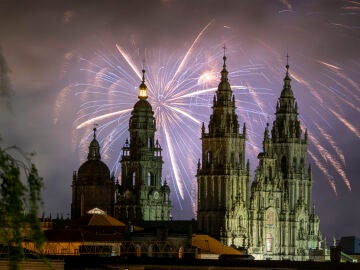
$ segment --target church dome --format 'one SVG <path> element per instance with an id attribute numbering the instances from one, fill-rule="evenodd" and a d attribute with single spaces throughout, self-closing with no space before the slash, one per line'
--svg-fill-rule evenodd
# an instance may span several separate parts
<path id="1" fill-rule="evenodd" d="M 280 97 L 283 98 L 290 98 L 294 97 L 292 90 L 289 88 L 284 88 L 281 93 Z"/>
<path id="2" fill-rule="evenodd" d="M 79 183 L 83 184 L 92 185 L 102 185 L 110 180 L 110 171 L 106 164 L 100 160 L 87 160 L 87 161 L 83 163 L 80 167 L 78 171 L 78 179 Z"/>
<path id="3" fill-rule="evenodd" d="M 150 104 L 147 100 L 141 99 L 134 105 L 134 109 L 133 114 L 135 111 L 138 112 L 152 113 L 152 108 Z"/>
<path id="4" fill-rule="evenodd" d="M 94 128 L 94 132 L 93 139 L 89 146 L 88 160 L 81 165 L 78 171 L 78 177 L 79 183 L 83 184 L 92 185 L 102 185 L 107 182 L 110 178 L 110 171 L 106 164 L 101 161 L 100 151 L 100 147 L 99 143 L 96 138 L 96 128 Z"/>

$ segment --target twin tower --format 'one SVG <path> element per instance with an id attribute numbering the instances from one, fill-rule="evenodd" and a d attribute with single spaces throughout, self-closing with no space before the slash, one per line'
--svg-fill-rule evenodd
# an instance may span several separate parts
<path id="1" fill-rule="evenodd" d="M 321 249 L 322 237 L 319 230 L 319 219 L 311 202 L 312 177 L 311 166 L 307 167 L 307 130 L 303 136 L 298 118 L 298 108 L 292 91 L 288 64 L 281 94 L 276 106 L 276 118 L 270 131 L 268 123 L 264 130 L 263 151 L 258 154 L 259 163 L 252 183 L 249 162 L 245 162 L 245 152 L 246 130 L 245 124 L 240 128 L 234 98 L 228 78 L 228 72 L 226 66 L 226 56 L 224 56 L 220 82 L 213 100 L 213 109 L 207 129 L 204 123 L 201 128 L 202 156 L 197 168 L 198 196 L 198 210 L 197 219 L 199 231 L 213 236 L 219 239 L 225 244 L 245 249 L 257 259 L 279 259 L 302 260 L 309 259 L 313 252 Z M 134 221 L 169 220 L 171 207 L 169 186 L 162 179 L 162 165 L 161 146 L 154 139 L 156 124 L 152 108 L 147 100 L 147 89 L 143 72 L 143 77 L 139 90 L 138 102 L 134 106 L 129 123 L 130 143 L 127 139 L 122 149 L 121 168 L 121 183 L 115 182 L 107 167 L 100 159 L 100 149 L 94 129 L 94 137 L 89 147 L 88 159 L 73 176 L 72 218 L 77 218 L 93 208 L 97 207 L 122 220 Z"/>
<path id="2" fill-rule="evenodd" d="M 252 184 L 249 162 L 245 162 L 245 150 L 246 130 L 245 123 L 240 134 L 240 128 L 235 110 L 235 100 L 228 79 L 228 72 L 226 68 L 226 56 L 224 62 L 220 82 L 213 101 L 213 110 L 207 131 L 203 123 L 201 134 L 202 146 L 202 159 L 198 164 L 197 176 L 198 184 L 198 213 L 197 217 L 199 230 L 214 236 L 226 244 L 244 248 L 257 259 L 277 259 L 306 260 L 317 251 L 321 249 L 322 237 L 319 230 L 319 220 L 311 203 L 312 176 L 311 167 L 306 168 L 307 146 L 307 130 L 303 137 L 298 116 L 298 108 L 291 88 L 288 63 L 282 91 L 276 106 L 276 118 L 270 132 L 268 123 L 265 128 L 263 143 L 263 152 L 258 154 L 258 164 Z"/>

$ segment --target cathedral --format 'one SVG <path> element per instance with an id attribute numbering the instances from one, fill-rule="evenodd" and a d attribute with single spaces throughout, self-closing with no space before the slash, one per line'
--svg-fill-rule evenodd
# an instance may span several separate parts
<path id="1" fill-rule="evenodd" d="M 162 166 L 163 162 L 161 154 L 162 149 L 158 141 L 154 139 L 156 128 L 156 123 L 152 107 L 147 100 L 147 87 L 145 83 L 145 71 L 143 70 L 143 77 L 139 89 L 138 100 L 134 106 L 129 122 L 130 143 L 127 139 L 122 149 L 121 164 L 121 183 L 115 180 L 114 176 L 110 176 L 110 171 L 106 164 L 101 161 L 99 144 L 96 138 L 96 129 L 94 129 L 93 139 L 89 146 L 88 160 L 80 166 L 78 172 L 73 172 L 72 192 L 71 218 L 75 219 L 86 214 L 90 210 L 94 208 L 98 208 L 104 211 L 108 214 L 121 220 L 130 222 L 153 221 L 166 221 L 170 219 L 170 211 L 171 207 L 170 194 L 170 189 L 165 180 L 162 184 Z"/>
<path id="2" fill-rule="evenodd" d="M 291 86 L 291 80 L 289 74 L 289 65 L 287 64 L 283 88 L 276 106 L 276 117 L 271 130 L 268 123 L 265 129 L 263 143 L 263 152 L 258 154 L 258 164 L 253 182 L 251 182 L 249 161 L 245 162 L 245 150 L 246 128 L 244 123 L 241 134 L 235 108 L 235 100 L 228 79 L 228 72 L 226 68 L 226 56 L 223 56 L 224 62 L 219 85 L 213 100 L 213 111 L 206 131 L 204 122 L 201 129 L 202 151 L 202 159 L 198 163 L 197 175 L 198 189 L 198 229 L 220 239 L 225 244 L 246 250 L 257 259 L 271 259 L 308 260 L 311 253 L 321 248 L 322 237 L 319 228 L 319 219 L 311 202 L 312 176 L 311 167 L 306 168 L 307 146 L 307 130 L 303 136 L 298 118 L 298 107 Z"/>
<path id="3" fill-rule="evenodd" d="M 225 54 L 220 82 L 213 99 L 212 112 L 207 128 L 202 123 L 201 132 L 202 153 L 197 165 L 196 173 L 198 188 L 197 221 L 198 231 L 214 237 L 222 241 L 225 245 L 232 246 L 247 252 L 257 259 L 294 260 L 308 260 L 313 252 L 321 250 L 322 237 L 319 228 L 319 220 L 311 201 L 311 193 L 313 181 L 311 167 L 307 165 L 307 130 L 303 135 L 298 117 L 298 107 L 292 90 L 288 63 L 281 93 L 276 105 L 275 119 L 272 125 L 266 124 L 262 146 L 262 152 L 258 154 L 258 163 L 253 180 L 251 175 L 249 162 L 246 158 L 246 124 L 240 126 L 236 110 L 235 99 L 229 82 Z M 171 217 L 170 187 L 162 177 L 162 148 L 155 138 L 156 122 L 151 104 L 147 100 L 147 87 L 145 83 L 145 70 L 139 88 L 138 100 L 134 106 L 129 121 L 129 130 L 130 139 L 125 140 L 121 154 L 121 173 L 120 182 L 115 180 L 105 163 L 101 161 L 100 146 L 96 138 L 96 128 L 89 146 L 87 161 L 81 165 L 78 171 L 73 173 L 72 190 L 71 219 L 75 219 L 86 214 L 91 209 L 98 208 L 122 221 L 138 223 L 144 221 L 169 221 Z"/>

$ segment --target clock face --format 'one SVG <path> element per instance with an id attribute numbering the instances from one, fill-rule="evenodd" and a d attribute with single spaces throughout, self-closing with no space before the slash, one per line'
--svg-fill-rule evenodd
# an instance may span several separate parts
<path id="1" fill-rule="evenodd" d="M 156 191 L 153 193 L 154 199 L 158 199 L 159 197 L 159 193 Z"/>

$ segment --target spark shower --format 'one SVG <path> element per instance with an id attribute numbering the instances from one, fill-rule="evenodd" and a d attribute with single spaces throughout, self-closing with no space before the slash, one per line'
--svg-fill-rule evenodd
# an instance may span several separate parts
<path id="1" fill-rule="evenodd" d="M 249 160 L 253 171 L 257 166 L 257 154 L 262 151 L 261 144 L 266 123 L 272 123 L 277 100 L 282 88 L 282 81 L 285 75 L 286 52 L 279 52 L 269 44 L 257 39 L 257 46 L 269 57 L 261 59 L 248 53 L 247 47 L 235 38 L 220 42 L 209 42 L 207 36 L 209 30 L 214 23 L 210 22 L 196 35 L 187 49 L 169 49 L 163 48 L 159 50 L 139 49 L 135 43 L 125 45 L 118 43 L 111 49 L 95 51 L 93 59 L 80 59 L 82 77 L 60 91 L 56 101 L 54 122 L 60 117 L 65 103 L 71 100 L 79 108 L 73 124 L 73 144 L 78 147 L 79 158 L 84 159 L 94 124 L 98 125 L 98 137 L 101 145 L 102 157 L 116 177 L 119 176 L 121 149 L 128 136 L 128 123 L 133 106 L 137 102 L 138 88 L 141 81 L 141 69 L 145 69 L 149 100 L 155 114 L 157 126 L 156 135 L 163 149 L 163 180 L 167 180 L 171 188 L 173 204 L 178 211 L 191 209 L 193 216 L 196 212 L 196 166 L 201 154 L 201 144 L 200 137 L 202 121 L 207 126 L 211 112 L 212 101 L 219 82 L 224 44 L 229 48 L 226 52 L 230 83 L 235 97 L 240 126 L 245 122 L 247 130 L 246 156 Z M 336 131 L 333 125 L 334 119 L 356 137 L 360 138 L 360 130 L 346 118 L 349 111 L 358 113 L 360 109 L 355 104 L 360 101 L 359 88 L 342 67 L 324 59 L 302 59 L 298 61 L 299 55 L 292 56 L 290 51 L 290 73 L 293 91 L 298 103 L 303 132 L 307 127 L 309 134 L 309 162 L 316 166 L 322 176 L 324 183 L 328 183 L 336 195 L 338 185 L 342 183 L 351 191 L 351 184 L 345 171 L 346 161 L 342 150 L 333 137 Z M 306 65 L 315 65 L 322 70 L 318 76 L 307 78 Z M 223 26 L 226 30 L 231 27 Z"/>

